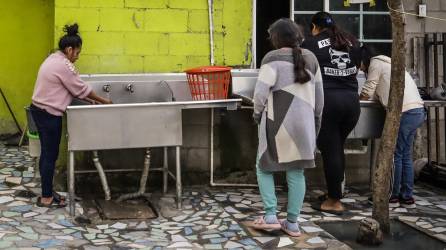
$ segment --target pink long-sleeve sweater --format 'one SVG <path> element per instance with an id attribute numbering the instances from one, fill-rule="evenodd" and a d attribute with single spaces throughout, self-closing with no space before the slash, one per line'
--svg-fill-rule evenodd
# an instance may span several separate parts
<path id="1" fill-rule="evenodd" d="M 44 61 L 40 67 L 35 85 L 34 92 L 32 98 L 32 103 L 36 106 L 47 111 L 49 113 L 56 116 L 62 116 L 68 106 L 72 101 L 74 97 L 83 99 L 89 95 L 92 90 L 91 86 L 87 85 L 81 78 L 75 67 L 60 50 L 52 54 Z"/>

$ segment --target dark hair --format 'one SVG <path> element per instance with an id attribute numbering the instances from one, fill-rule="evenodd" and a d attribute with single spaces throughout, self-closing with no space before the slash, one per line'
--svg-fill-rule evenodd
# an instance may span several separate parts
<path id="1" fill-rule="evenodd" d="M 352 35 L 344 31 L 338 27 L 333 18 L 329 13 L 325 12 L 318 12 L 312 16 L 312 24 L 319 28 L 328 32 L 330 40 L 331 45 L 334 49 L 347 52 L 350 47 L 357 46 L 358 43 L 356 38 Z"/>
<path id="2" fill-rule="evenodd" d="M 294 65 L 295 81 L 303 84 L 304 83 L 308 82 L 311 78 L 307 71 L 305 69 L 305 63 L 300 46 L 303 39 L 303 35 L 301 30 L 296 23 L 291 20 L 287 18 L 283 18 L 276 21 L 270 26 L 268 30 L 272 44 L 277 49 L 288 47 L 292 48 L 293 60 Z"/>
<path id="3" fill-rule="evenodd" d="M 376 51 L 374 47 L 370 45 L 363 45 L 360 50 L 361 51 L 360 56 L 361 57 L 360 59 L 362 63 L 365 67 L 365 73 L 367 73 L 370 65 L 371 58 L 372 58 L 379 55 Z"/>
<path id="4" fill-rule="evenodd" d="M 65 25 L 63 29 L 63 30 L 66 34 L 60 38 L 59 43 L 59 50 L 64 51 L 66 47 L 79 48 L 82 46 L 82 40 L 80 36 L 78 31 L 79 27 L 77 23 L 76 23 L 72 25 Z"/>

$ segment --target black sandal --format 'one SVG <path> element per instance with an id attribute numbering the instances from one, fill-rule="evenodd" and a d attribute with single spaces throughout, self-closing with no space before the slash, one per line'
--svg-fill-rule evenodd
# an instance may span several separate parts
<path id="1" fill-rule="evenodd" d="M 61 202 L 65 203 L 66 201 L 66 197 L 61 195 L 55 191 L 53 191 L 53 200 L 55 200 L 57 204 L 58 203 L 63 203 Z"/>
<path id="2" fill-rule="evenodd" d="M 39 207 L 56 208 L 61 208 L 66 207 L 64 200 L 60 200 L 56 201 L 56 199 L 54 196 L 51 203 L 49 204 L 44 203 L 41 201 L 41 197 L 38 197 L 36 205 Z"/>

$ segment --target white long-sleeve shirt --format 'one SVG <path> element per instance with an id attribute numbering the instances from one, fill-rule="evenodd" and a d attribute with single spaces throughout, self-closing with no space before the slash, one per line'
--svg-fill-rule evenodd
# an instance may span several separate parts
<path id="1" fill-rule="evenodd" d="M 391 60 L 388 56 L 381 55 L 372 58 L 368 70 L 367 79 L 361 91 L 362 94 L 365 94 L 371 98 L 376 99 L 385 107 L 387 107 L 389 95 L 390 88 L 391 64 Z M 416 84 L 410 75 L 406 70 L 405 75 L 405 86 L 403 103 L 402 112 L 417 108 L 422 108 L 424 104 L 419 93 Z"/>

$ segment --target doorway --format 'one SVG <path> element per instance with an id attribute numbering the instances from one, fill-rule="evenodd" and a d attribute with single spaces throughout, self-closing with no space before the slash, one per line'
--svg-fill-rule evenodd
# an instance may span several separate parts
<path id="1" fill-rule="evenodd" d="M 291 11 L 290 1 L 283 0 L 279 1 L 261 0 L 257 0 L 256 7 L 256 64 L 258 69 L 261 65 L 261 61 L 265 54 L 273 49 L 268 38 L 268 33 L 267 31 L 270 25 L 275 21 L 280 18 L 290 18 L 290 9 Z"/>

